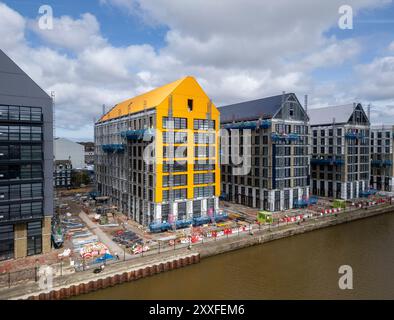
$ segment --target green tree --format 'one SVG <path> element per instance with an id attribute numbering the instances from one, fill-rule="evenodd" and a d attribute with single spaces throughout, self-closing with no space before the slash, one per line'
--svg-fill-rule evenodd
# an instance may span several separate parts
<path id="1" fill-rule="evenodd" d="M 86 172 L 82 171 L 74 171 L 73 173 L 72 171 L 71 182 L 74 187 L 80 187 L 81 183 L 82 184 L 88 185 L 90 182 L 90 178 L 88 174 Z"/>

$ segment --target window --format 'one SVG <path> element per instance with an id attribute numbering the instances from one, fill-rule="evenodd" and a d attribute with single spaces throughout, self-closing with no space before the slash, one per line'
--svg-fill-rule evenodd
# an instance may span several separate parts
<path id="1" fill-rule="evenodd" d="M 172 200 L 185 199 L 187 198 L 187 190 L 186 188 L 183 188 L 179 189 L 171 190 Z M 169 190 L 163 190 L 163 201 L 168 201 L 169 199 L 170 193 L 169 195 Z"/>
<path id="2" fill-rule="evenodd" d="M 180 145 L 182 146 L 176 146 L 178 147 L 171 146 L 173 150 L 171 150 L 170 146 L 163 146 L 163 157 L 166 158 L 186 158 L 187 156 L 187 146 L 186 146 Z M 170 154 L 170 151 L 172 151 L 172 154 Z"/>
<path id="3" fill-rule="evenodd" d="M 206 184 L 213 183 L 215 182 L 215 178 L 213 173 L 204 173 L 200 174 L 194 174 L 194 184 Z"/>
<path id="4" fill-rule="evenodd" d="M 207 186 L 205 187 L 195 187 L 194 190 L 194 198 L 203 197 L 209 197 L 214 195 L 214 190 L 213 186 Z"/>
<path id="5" fill-rule="evenodd" d="M 170 128 L 171 122 L 173 123 L 173 129 L 187 129 L 187 119 L 185 118 L 173 118 L 163 117 L 163 128 L 166 129 Z"/>
<path id="6" fill-rule="evenodd" d="M 215 164 L 204 163 L 200 163 L 198 162 L 194 164 L 194 171 L 206 171 L 215 170 Z"/>
<path id="7" fill-rule="evenodd" d="M 14 256 L 14 229 L 13 225 L 2 225 L 4 226 L 0 226 L 0 262 L 1 260 L 5 260 L 12 259 Z"/>
<path id="8" fill-rule="evenodd" d="M 170 135 L 171 133 L 169 132 L 163 132 L 163 143 L 169 143 L 182 144 L 187 143 L 187 132 L 176 132 L 172 133 L 172 138 Z M 172 139 L 172 141 L 170 141 L 170 136 Z"/>
<path id="9" fill-rule="evenodd" d="M 194 156 L 197 157 L 207 157 L 212 158 L 210 157 L 215 157 L 215 147 L 203 146 L 196 146 Z"/>
<path id="10" fill-rule="evenodd" d="M 42 109 L 39 107 L 26 107 L 12 106 L 8 106 L 0 105 L 0 120 L 21 121 L 31 121 L 38 122 L 42 121 Z"/>
<path id="11" fill-rule="evenodd" d="M 188 99 L 187 101 L 188 109 L 189 113 L 191 111 L 193 111 L 193 99 Z"/>
<path id="12" fill-rule="evenodd" d="M 164 162 L 163 165 L 163 172 L 169 172 L 170 168 L 172 172 L 182 172 L 187 171 L 187 162 L 183 163 L 175 161 L 174 162 L 173 164 L 169 164 L 168 162 Z"/>
<path id="13" fill-rule="evenodd" d="M 194 119 L 194 129 L 197 130 L 204 130 L 215 129 L 215 120 L 198 119 Z"/>
<path id="14" fill-rule="evenodd" d="M 194 200 L 193 203 L 193 217 L 200 217 L 201 215 L 201 200 Z"/>
<path id="15" fill-rule="evenodd" d="M 176 175 L 174 175 L 170 177 L 169 175 L 165 176 L 163 176 L 163 187 L 168 187 L 170 184 L 172 179 L 172 186 L 183 186 L 187 185 L 187 176 L 188 175 L 184 174 Z"/>
<path id="16" fill-rule="evenodd" d="M 28 256 L 42 253 L 42 228 L 41 221 L 39 221 L 35 222 L 27 223 L 27 254 Z"/>
<path id="17" fill-rule="evenodd" d="M 289 112 L 289 116 L 292 117 L 294 116 L 294 107 L 293 103 L 290 103 Z"/>
<path id="18" fill-rule="evenodd" d="M 186 202 L 179 202 L 178 205 L 178 210 L 177 214 L 178 216 L 178 220 L 182 220 L 186 219 L 186 212 L 187 214 L 186 210 L 187 206 L 186 207 Z"/>

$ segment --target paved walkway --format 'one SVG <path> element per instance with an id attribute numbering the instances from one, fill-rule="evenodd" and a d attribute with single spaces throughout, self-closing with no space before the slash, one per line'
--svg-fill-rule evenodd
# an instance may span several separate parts
<path id="1" fill-rule="evenodd" d="M 117 253 L 120 258 L 122 258 L 124 254 L 124 249 L 122 248 L 117 244 L 103 231 L 93 222 L 88 217 L 85 212 L 81 211 L 79 215 L 80 217 L 83 221 L 94 234 L 96 234 L 100 241 L 106 245 L 112 253 Z M 126 258 L 127 259 L 131 259 L 133 256 L 128 253 L 125 254 Z"/>

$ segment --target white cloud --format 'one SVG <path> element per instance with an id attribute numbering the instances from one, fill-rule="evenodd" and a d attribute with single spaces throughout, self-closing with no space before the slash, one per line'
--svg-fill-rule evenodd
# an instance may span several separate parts
<path id="1" fill-rule="evenodd" d="M 54 90 L 56 94 L 57 133 L 80 139 L 91 137 L 93 118 L 97 119 L 104 103 L 109 107 L 124 99 L 187 75 L 195 75 L 217 105 L 262 97 L 284 91 L 299 93 L 300 99 L 305 92 L 312 96 L 311 103 L 333 104 L 360 93 L 351 90 L 344 92 L 344 87 L 336 83 L 316 83 L 310 73 L 319 68 L 338 66 L 350 61 L 360 53 L 361 47 L 357 40 L 339 40 L 333 37 L 327 38 L 323 33 L 337 23 L 339 6 L 342 0 L 320 2 L 309 0 L 244 1 L 228 0 L 209 1 L 163 0 L 100 0 L 103 5 L 111 4 L 125 8 L 132 14 L 142 17 L 146 23 L 165 25 L 168 29 L 165 46 L 158 51 L 148 44 L 136 45 L 130 44 L 120 47 L 113 46 L 101 33 L 100 25 L 95 16 L 86 12 L 76 19 L 67 16 L 55 17 L 53 30 L 40 30 L 34 20 L 28 21 L 17 12 L 0 3 L 0 35 L 2 39 L 1 47 L 34 79 L 48 92 Z M 383 74 L 377 78 L 379 85 L 391 90 L 389 78 L 394 79 L 389 67 L 392 62 L 380 60 L 357 68 L 358 74 L 363 75 L 380 70 Z M 361 8 L 371 7 L 382 4 L 381 0 L 350 0 L 355 12 Z M 30 46 L 25 37 L 27 27 L 39 36 L 43 44 L 38 47 Z M 365 87 L 365 97 L 378 97 L 378 88 Z"/>
<path id="2" fill-rule="evenodd" d="M 389 46 L 388 50 L 389 48 L 389 52 L 390 51 L 394 53 L 394 40 Z"/>
<path id="3" fill-rule="evenodd" d="M 1 16 L 0 27 L 1 25 L 0 31 L 1 45 L 3 48 L 12 49 L 19 45 L 20 43 L 24 41 L 24 36 L 25 22 L 24 18 L 4 4 L 0 2 L 0 18 Z"/>
<path id="4" fill-rule="evenodd" d="M 53 29 L 40 29 L 38 23 L 38 19 L 30 21 L 29 24 L 30 28 L 34 30 L 40 37 L 48 43 L 60 47 L 76 51 L 80 51 L 90 47 L 98 47 L 106 45 L 106 40 L 100 35 L 100 27 L 96 17 L 89 13 L 81 14 L 81 18 L 75 20 L 68 16 L 61 16 L 63 17 L 53 19 Z"/>

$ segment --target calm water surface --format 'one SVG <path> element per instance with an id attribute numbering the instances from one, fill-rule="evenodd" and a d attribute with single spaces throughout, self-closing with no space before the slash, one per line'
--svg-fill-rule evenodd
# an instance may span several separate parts
<path id="1" fill-rule="evenodd" d="M 198 264 L 84 295 L 78 297 L 78 299 L 336 299 L 394 299 L 394 213 L 357 221 L 236 251 L 205 259 Z M 338 288 L 338 268 L 342 265 L 349 265 L 353 267 L 354 289 L 343 291 Z"/>

